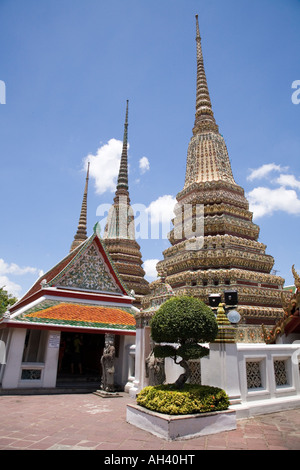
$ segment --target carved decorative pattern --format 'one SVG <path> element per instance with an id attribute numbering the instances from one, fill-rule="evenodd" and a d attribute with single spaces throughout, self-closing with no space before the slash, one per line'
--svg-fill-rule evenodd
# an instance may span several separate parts
<path id="1" fill-rule="evenodd" d="M 195 359 L 197 360 L 190 360 L 188 361 L 191 373 L 189 380 L 189 383 L 193 384 L 197 384 L 201 385 L 201 363 L 199 359 Z"/>
<path id="2" fill-rule="evenodd" d="M 260 325 L 256 325 L 258 326 L 247 327 L 245 326 L 241 326 L 237 328 L 236 333 L 236 342 L 249 343 L 264 343 L 264 337 L 262 329 Z"/>
<path id="3" fill-rule="evenodd" d="M 219 134 L 209 132 L 209 133 L 198 134 L 192 137 L 191 141 L 188 148 L 185 187 L 186 187 L 195 182 L 201 182 L 222 180 L 230 183 L 235 184 L 233 177 L 226 145 L 222 136 Z"/>
<path id="4" fill-rule="evenodd" d="M 276 360 L 274 361 L 274 365 L 275 381 L 277 386 L 281 386 L 289 384 L 288 383 L 286 369 L 286 364 L 284 360 Z"/>
<path id="5" fill-rule="evenodd" d="M 262 386 L 261 374 L 260 367 L 260 362 L 256 361 L 257 362 L 246 362 L 246 366 L 247 384 L 247 388 L 250 389 L 257 388 L 261 388 Z"/>
<path id="6" fill-rule="evenodd" d="M 58 285 L 63 287 L 76 288 L 94 291 L 120 293 L 120 290 L 108 269 L 101 254 L 94 243 L 89 248 L 74 264 L 70 270 L 66 272 L 64 276 L 59 281 Z"/>
<path id="7" fill-rule="evenodd" d="M 21 380 L 40 380 L 41 378 L 41 369 L 23 369 L 22 371 Z"/>

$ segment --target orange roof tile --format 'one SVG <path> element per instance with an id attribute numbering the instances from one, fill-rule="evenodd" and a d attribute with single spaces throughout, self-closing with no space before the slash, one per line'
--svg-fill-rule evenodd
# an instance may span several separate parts
<path id="1" fill-rule="evenodd" d="M 87 326 L 104 327 L 135 329 L 136 322 L 133 314 L 119 308 L 101 306 L 66 303 L 60 303 L 60 304 L 48 307 L 48 308 L 22 315 L 22 320 L 51 323 L 77 325 L 79 326 L 83 324 Z"/>

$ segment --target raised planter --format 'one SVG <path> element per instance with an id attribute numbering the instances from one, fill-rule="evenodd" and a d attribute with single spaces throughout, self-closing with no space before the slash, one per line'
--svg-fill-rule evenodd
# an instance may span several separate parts
<path id="1" fill-rule="evenodd" d="M 152 411 L 138 405 L 130 404 L 127 407 L 127 413 L 126 418 L 127 422 L 166 440 L 172 440 L 187 439 L 236 429 L 236 411 L 230 409 L 222 411 L 185 415 L 167 415 Z"/>

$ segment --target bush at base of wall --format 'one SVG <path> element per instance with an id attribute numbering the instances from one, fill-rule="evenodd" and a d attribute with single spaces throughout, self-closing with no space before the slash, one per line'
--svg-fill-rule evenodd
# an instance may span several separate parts
<path id="1" fill-rule="evenodd" d="M 149 386 L 145 387 L 137 396 L 137 404 L 148 409 L 153 411 L 171 415 L 177 415 L 203 413 L 225 410 L 229 408 L 229 400 L 227 395 L 224 390 L 216 387 L 201 385 L 185 384 L 183 388 L 179 390 L 172 384 L 165 384 L 167 385 Z"/>

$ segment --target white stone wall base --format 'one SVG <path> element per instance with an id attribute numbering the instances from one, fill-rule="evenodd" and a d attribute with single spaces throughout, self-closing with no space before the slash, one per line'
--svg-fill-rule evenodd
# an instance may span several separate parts
<path id="1" fill-rule="evenodd" d="M 237 419 L 243 419 L 265 414 L 274 413 L 294 409 L 300 408 L 300 399 L 299 395 L 293 397 L 271 398 L 262 400 L 250 401 L 245 403 L 234 405 L 234 404 L 230 407 L 237 412 L 236 413 Z"/>
<path id="2" fill-rule="evenodd" d="M 138 405 L 129 404 L 127 407 L 127 413 L 126 418 L 127 422 L 137 427 L 164 439 L 169 440 L 174 440 L 187 439 L 236 429 L 236 414 L 235 410 L 227 409 L 229 410 L 207 413 L 203 413 L 187 415 L 167 415 L 151 411 Z"/>

